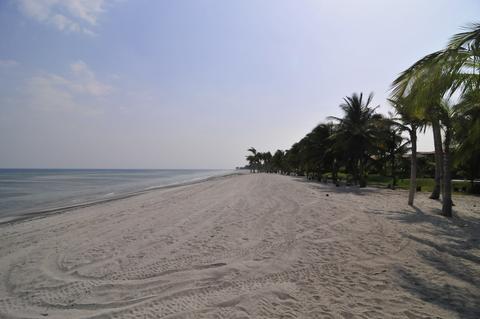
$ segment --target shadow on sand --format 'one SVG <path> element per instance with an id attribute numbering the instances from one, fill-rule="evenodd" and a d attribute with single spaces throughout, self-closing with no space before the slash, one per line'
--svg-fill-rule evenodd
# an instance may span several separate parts
<path id="1" fill-rule="evenodd" d="M 460 318 L 480 318 L 480 224 L 479 219 L 454 217 L 450 219 L 440 216 L 440 210 L 436 210 L 426 213 L 417 207 L 414 207 L 415 213 L 404 211 L 389 217 L 402 223 L 411 224 L 429 224 L 427 228 L 416 234 L 405 234 L 406 237 L 418 244 L 417 252 L 422 262 L 421 266 L 411 267 L 401 266 L 397 268 L 398 279 L 400 286 L 427 302 L 457 313 Z M 433 269 L 433 274 L 423 270 L 428 268 Z"/>
<path id="2" fill-rule="evenodd" d="M 411 208 L 402 211 L 372 210 L 367 213 L 379 215 L 412 226 L 426 224 L 427 227 L 412 228 L 416 233 L 404 233 L 405 237 L 417 243 L 419 247 L 417 251 L 421 264 L 411 265 L 396 265 L 396 279 L 399 285 L 425 302 L 434 304 L 442 308 L 455 313 L 461 318 L 476 319 L 480 318 L 480 220 L 479 216 L 446 218 L 442 216 L 440 208 L 432 208 L 427 212 L 422 211 L 419 207 L 413 206 L 414 213 Z M 360 188 L 356 186 L 337 186 L 312 180 L 308 180 L 304 177 L 293 177 L 296 181 L 310 184 L 309 186 L 323 193 L 353 193 L 360 196 L 379 191 L 375 188 Z"/>
<path id="3" fill-rule="evenodd" d="M 341 184 L 338 186 L 334 185 L 336 184 L 320 182 L 316 180 L 309 180 L 304 177 L 292 177 L 292 179 L 298 182 L 305 183 L 309 184 L 312 187 L 322 192 L 327 193 L 352 193 L 358 195 L 365 195 L 377 191 L 375 188 L 366 187 L 361 189 L 359 186 L 351 185 L 353 186 L 346 186 L 345 184 Z"/>

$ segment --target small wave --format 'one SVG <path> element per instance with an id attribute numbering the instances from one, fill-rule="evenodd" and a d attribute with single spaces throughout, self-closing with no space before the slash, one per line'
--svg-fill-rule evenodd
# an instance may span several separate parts
<path id="1" fill-rule="evenodd" d="M 1 187 L 0 198 L 2 202 L 0 206 L 0 217 L 16 215 L 20 219 L 45 214 L 59 213 L 76 208 L 91 206 L 95 204 L 138 195 L 157 189 L 195 183 L 222 175 L 228 175 L 232 171 L 172 170 L 144 171 L 144 175 L 139 176 L 137 171 L 124 170 L 112 173 L 107 178 L 104 171 L 79 171 L 74 174 L 69 170 L 63 174 L 57 173 L 53 174 L 47 170 L 39 170 L 39 174 L 51 174 L 45 179 L 36 179 L 37 175 L 25 177 L 25 171 L 21 170 L 12 177 L 12 173 L 4 174 L 0 168 L 0 184 L 8 186 L 15 181 L 15 176 L 21 184 L 17 184 L 13 187 Z M 3 174 L 8 176 L 9 183 L 1 183 Z M 17 195 L 17 193 L 22 193 L 21 197 Z M 150 186 L 144 183 L 151 183 Z"/>
<path id="2" fill-rule="evenodd" d="M 158 188 L 165 186 L 166 185 L 160 185 L 156 186 L 151 186 L 143 189 L 146 190 L 150 190 Z"/>

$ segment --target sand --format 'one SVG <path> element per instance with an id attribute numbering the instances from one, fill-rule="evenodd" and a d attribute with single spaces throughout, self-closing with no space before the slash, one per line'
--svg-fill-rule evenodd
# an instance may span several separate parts
<path id="1" fill-rule="evenodd" d="M 216 179 L 201 183 L 156 191 L 130 198 L 101 204 L 45 217 L 0 226 L 0 318 L 398 318 L 480 318 L 480 198 L 469 196 L 454 198 L 457 217 L 451 220 L 438 216 L 440 204 L 419 193 L 415 209 L 406 205 L 407 194 L 403 191 L 346 188 L 307 182 L 299 178 L 267 174 L 247 174 Z"/>

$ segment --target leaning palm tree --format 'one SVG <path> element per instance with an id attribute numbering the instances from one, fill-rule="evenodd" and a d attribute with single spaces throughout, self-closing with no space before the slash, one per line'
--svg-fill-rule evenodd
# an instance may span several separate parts
<path id="1" fill-rule="evenodd" d="M 467 30 L 452 37 L 446 49 L 428 55 L 417 62 L 399 76 L 393 83 L 393 97 L 415 96 L 416 104 L 420 105 L 424 114 L 428 114 L 432 125 L 436 158 L 436 187 L 431 197 L 438 197 L 438 179 L 442 181 L 442 199 L 444 203 L 442 211 L 447 216 L 451 216 L 451 194 L 445 193 L 450 187 L 450 176 L 443 176 L 444 169 L 448 169 L 450 163 L 443 163 L 449 156 L 442 156 L 441 125 L 445 131 L 445 138 L 452 138 L 446 134 L 451 124 L 450 118 L 453 113 L 445 105 L 442 101 L 446 99 L 448 100 L 457 93 L 461 98 L 469 92 L 474 92 L 480 90 L 480 23 L 470 25 Z M 444 146 L 449 147 L 451 141 L 446 141 Z M 445 153 L 450 152 L 449 148 Z"/>
<path id="2" fill-rule="evenodd" d="M 355 93 L 350 97 L 348 96 L 344 98 L 344 102 L 340 106 L 344 113 L 343 118 L 335 117 L 328 118 L 339 122 L 338 130 L 335 132 L 337 141 L 341 142 L 347 157 L 351 160 L 354 179 L 359 182 L 361 187 L 366 187 L 366 179 L 365 172 L 367 157 L 367 151 L 372 147 L 375 136 L 376 129 L 374 123 L 376 107 L 372 108 L 370 104 L 373 98 L 373 93 L 370 93 L 366 100 L 363 99 L 363 93 L 359 94 Z"/>
<path id="3" fill-rule="evenodd" d="M 442 61 L 443 57 L 443 51 L 439 51 L 426 56 L 420 60 L 403 72 L 400 75 L 393 83 L 392 98 L 395 100 L 408 98 L 411 104 L 415 109 L 409 111 L 415 113 L 427 120 L 432 126 L 435 154 L 435 184 L 430 198 L 435 199 L 439 199 L 442 187 L 443 171 L 443 157 L 442 140 L 440 120 L 440 102 L 449 87 L 444 78 L 444 70 Z"/>

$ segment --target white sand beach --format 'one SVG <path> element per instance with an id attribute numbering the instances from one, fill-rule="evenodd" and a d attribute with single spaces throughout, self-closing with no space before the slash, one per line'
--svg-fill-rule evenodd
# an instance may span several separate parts
<path id="1" fill-rule="evenodd" d="M 196 184 L 152 191 L 146 194 L 49 216 L 0 226 L 0 318 L 314 318 L 480 318 L 480 197 L 454 196 L 456 218 L 450 219 L 439 216 L 440 203 L 428 199 L 425 193 L 418 194 L 415 209 L 406 205 L 407 192 L 367 188 L 361 190 L 307 182 L 303 179 L 270 174 L 248 174 L 219 178 Z"/>

